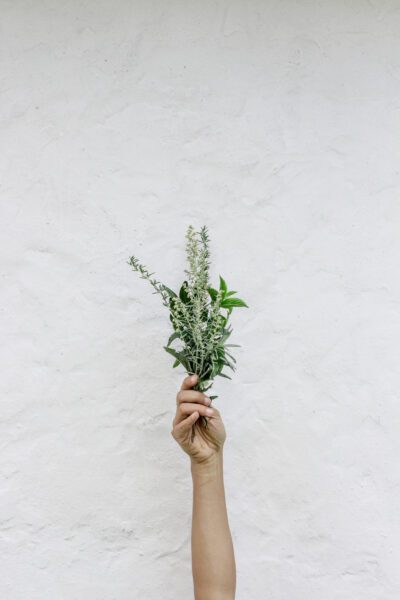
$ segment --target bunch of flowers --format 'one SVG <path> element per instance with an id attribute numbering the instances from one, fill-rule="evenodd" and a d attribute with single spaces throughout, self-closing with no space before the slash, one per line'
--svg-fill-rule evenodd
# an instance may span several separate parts
<path id="1" fill-rule="evenodd" d="M 229 319 L 234 308 L 247 307 L 246 303 L 236 296 L 237 291 L 229 291 L 225 280 L 220 276 L 218 289 L 211 286 L 209 280 L 210 259 L 209 238 L 207 227 L 203 226 L 198 232 L 189 225 L 186 236 L 186 250 L 188 267 L 185 271 L 186 277 L 178 293 L 158 281 L 136 257 L 132 256 L 128 263 L 142 278 L 147 280 L 154 289 L 154 293 L 159 294 L 165 307 L 169 310 L 173 331 L 164 349 L 175 358 L 173 368 L 181 364 L 188 374 L 198 374 L 198 382 L 194 389 L 205 392 L 211 387 L 216 376 L 232 379 L 226 374 L 226 367 L 234 371 L 236 361 L 231 352 L 231 348 L 239 345 L 227 343 L 232 333 L 232 328 Z M 202 417 L 203 424 L 207 427 L 207 419 Z M 218 396 L 210 396 L 211 401 Z"/>

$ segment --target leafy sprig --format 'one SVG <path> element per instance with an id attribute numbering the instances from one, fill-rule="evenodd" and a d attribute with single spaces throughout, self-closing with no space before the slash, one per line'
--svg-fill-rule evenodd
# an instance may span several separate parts
<path id="1" fill-rule="evenodd" d="M 188 267 L 185 271 L 186 278 L 177 293 L 154 278 L 152 273 L 133 255 L 128 262 L 131 267 L 150 283 L 155 293 L 160 295 L 163 303 L 169 310 L 173 332 L 164 348 L 174 359 L 173 368 L 181 364 L 188 374 L 197 374 L 199 379 L 194 389 L 204 392 L 212 387 L 214 379 L 218 376 L 232 379 L 226 372 L 226 368 L 235 371 L 236 361 L 229 349 L 239 345 L 226 343 L 233 332 L 229 319 L 234 308 L 247 307 L 246 303 L 236 296 L 236 291 L 229 291 L 226 281 L 220 276 L 218 289 L 211 287 L 209 280 L 210 259 L 209 236 L 207 227 L 203 227 L 197 232 L 189 225 L 186 236 L 186 250 Z M 203 417 L 203 423 L 207 427 L 207 419 Z M 218 396 L 209 396 L 213 400 Z"/>

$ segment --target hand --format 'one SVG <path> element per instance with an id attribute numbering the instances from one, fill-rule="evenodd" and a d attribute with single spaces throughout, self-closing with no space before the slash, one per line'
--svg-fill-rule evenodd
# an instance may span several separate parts
<path id="1" fill-rule="evenodd" d="M 209 407 L 211 400 L 202 392 L 191 390 L 198 380 L 198 376 L 194 375 L 185 378 L 177 395 L 177 408 L 175 417 L 173 421 L 173 427 L 171 434 L 181 447 L 190 457 L 193 463 L 203 463 L 211 461 L 221 452 L 226 438 L 226 432 L 219 411 L 213 407 Z M 207 417 L 208 423 L 207 427 L 201 422 L 200 415 Z"/>

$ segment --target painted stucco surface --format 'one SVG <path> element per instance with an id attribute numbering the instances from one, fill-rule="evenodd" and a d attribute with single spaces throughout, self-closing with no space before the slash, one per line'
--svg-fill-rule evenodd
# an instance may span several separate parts
<path id="1" fill-rule="evenodd" d="M 221 273 L 252 307 L 234 314 L 238 367 L 234 382 L 219 381 L 216 387 L 228 434 L 225 455 L 226 494 L 237 563 L 238 600 L 398 600 L 400 596 L 400 368 L 400 274 L 399 126 L 400 122 L 400 2 L 392 0 L 286 1 L 14 1 L 1 0 L 1 260 L 0 597 L 5 600 L 185 600 L 193 597 L 190 564 L 191 486 L 189 464 L 169 434 L 180 377 L 162 347 L 169 333 L 168 318 L 158 300 L 125 263 L 134 252 L 172 288 L 180 283 L 184 266 L 184 234 L 188 223 L 210 226 L 214 277 Z"/>

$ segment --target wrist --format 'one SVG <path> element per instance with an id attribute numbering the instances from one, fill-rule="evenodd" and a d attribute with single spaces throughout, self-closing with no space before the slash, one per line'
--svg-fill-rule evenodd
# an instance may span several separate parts
<path id="1" fill-rule="evenodd" d="M 191 471 L 193 476 L 204 476 L 208 477 L 220 474 L 222 472 L 223 458 L 223 453 L 222 447 L 218 452 L 212 455 L 208 458 L 201 461 L 197 461 L 191 458 Z"/>

